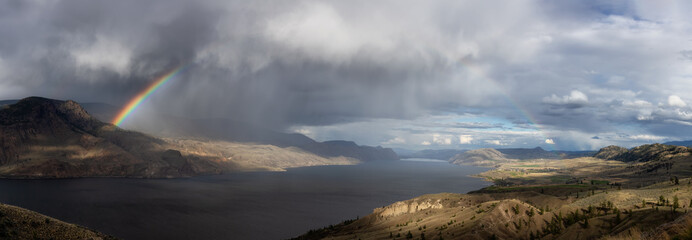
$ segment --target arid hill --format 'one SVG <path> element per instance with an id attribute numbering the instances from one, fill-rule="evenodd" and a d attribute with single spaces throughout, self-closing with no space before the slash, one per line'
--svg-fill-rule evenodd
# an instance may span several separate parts
<path id="1" fill-rule="evenodd" d="M 30 97 L 9 105 L 4 105 L 0 111 L 0 176 L 15 178 L 53 178 L 113 176 L 122 177 L 179 177 L 239 171 L 256 171 L 260 170 L 279 171 L 289 167 L 338 164 L 356 164 L 358 160 L 346 157 L 323 157 L 297 148 L 197 139 L 164 140 L 134 131 L 127 131 L 110 124 L 102 122 L 93 117 L 74 101 L 62 101 L 36 97 Z"/>
<path id="2" fill-rule="evenodd" d="M 31 97 L 4 107 L 0 111 L 0 175 L 12 177 L 71 177 L 94 176 L 138 176 L 151 177 L 184 176 L 193 175 L 196 171 L 189 160 L 181 157 L 180 152 L 169 148 L 164 141 L 140 133 L 124 130 L 97 120 L 90 116 L 80 105 L 73 101 L 61 101 L 35 97 Z"/>
<path id="3" fill-rule="evenodd" d="M 449 159 L 449 162 L 453 164 L 464 165 L 489 166 L 490 167 L 495 166 L 502 163 L 511 162 L 517 160 L 507 158 L 504 154 L 495 149 L 489 148 L 483 148 L 481 149 L 470 150 L 460 154 L 455 155 L 453 158 Z"/>
<path id="4" fill-rule="evenodd" d="M 363 161 L 390 160 L 398 160 L 399 158 L 395 152 L 389 148 L 362 146 L 350 141 L 332 141 L 318 142 L 300 133 L 286 133 L 265 127 L 231 119 L 219 118 L 210 119 L 190 118 L 185 118 L 163 115 L 151 114 L 149 121 L 143 121 L 134 126 L 135 130 L 160 137 L 171 138 L 200 139 L 206 139 L 218 141 L 239 142 L 254 144 L 271 145 L 284 148 L 289 147 L 298 148 L 327 158 L 334 157 L 346 157 L 353 158 Z M 110 105 L 101 103 L 86 103 L 83 107 L 93 113 L 95 117 L 105 121 L 112 119 L 117 113 L 118 109 Z"/>
<path id="5" fill-rule="evenodd" d="M 623 147 L 612 145 L 608 146 L 600 149 L 593 157 L 608 160 L 612 160 L 616 158 L 622 154 L 627 152 L 629 150 Z"/>
<path id="6" fill-rule="evenodd" d="M 496 165 L 494 169 L 477 175 L 497 184 L 467 194 L 445 193 L 424 195 L 413 199 L 397 202 L 382 208 L 376 208 L 370 215 L 320 229 L 310 231 L 296 239 L 692 239 L 692 161 L 689 148 L 650 143 L 624 151 L 617 147 L 608 147 L 601 150 L 599 156 L 616 156 L 615 160 L 587 157 L 568 159 L 543 159 L 509 160 L 497 151 L 481 149 L 464 156 L 462 163 L 488 162 Z"/>
<path id="7" fill-rule="evenodd" d="M 605 159 L 622 161 L 625 162 L 637 162 L 662 161 L 690 153 L 690 149 L 686 147 L 680 146 L 660 144 L 648 144 L 635 147 L 629 150 L 616 146 L 609 146 L 600 150 L 594 157 Z"/>
<path id="8" fill-rule="evenodd" d="M 0 203 L 0 239 L 67 239 L 81 240 L 85 239 L 96 240 L 117 239 L 114 237 L 110 236 L 88 229 L 84 227 L 64 222 L 32 211 L 17 207 Z"/>

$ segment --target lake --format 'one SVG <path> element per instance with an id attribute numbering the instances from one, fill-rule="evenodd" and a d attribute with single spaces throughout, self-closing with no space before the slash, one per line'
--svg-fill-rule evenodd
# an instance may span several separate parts
<path id="1" fill-rule="evenodd" d="M 372 162 L 350 166 L 326 166 L 295 168 L 284 172 L 257 172 L 198 177 L 182 179 L 145 179 L 99 178 L 46 180 L 0 180 L 0 202 L 30 209 L 59 219 L 88 227 L 123 239 L 283 239 L 296 236 L 311 230 L 369 214 L 373 209 L 425 194 L 444 192 L 464 193 L 490 185 L 491 183 L 467 176 L 488 170 L 480 167 L 452 165 L 443 161 L 416 159 L 410 160 Z"/>

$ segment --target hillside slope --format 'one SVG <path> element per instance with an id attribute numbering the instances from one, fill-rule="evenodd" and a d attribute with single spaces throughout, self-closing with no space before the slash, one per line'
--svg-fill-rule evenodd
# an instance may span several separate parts
<path id="1" fill-rule="evenodd" d="M 77 240 L 89 239 L 93 240 L 116 239 L 116 238 L 88 229 L 84 227 L 64 222 L 32 211 L 17 207 L 0 203 L 0 239 L 64 239 L 68 240 L 72 239 Z"/>
<path id="2" fill-rule="evenodd" d="M 458 154 L 448 160 L 453 164 L 464 165 L 468 165 L 485 166 L 492 167 L 502 163 L 512 162 L 517 160 L 507 158 L 504 154 L 495 149 L 489 148 L 484 148 L 480 149 L 470 150 L 460 154 Z"/>
<path id="3" fill-rule="evenodd" d="M 300 133 L 286 133 L 244 122 L 223 118 L 206 119 L 200 118 L 185 118 L 152 114 L 147 121 L 141 121 L 133 126 L 135 130 L 162 137 L 173 138 L 200 139 L 199 138 L 222 141 L 239 142 L 268 145 L 272 145 L 280 147 L 295 147 L 327 158 L 343 156 L 358 159 L 362 161 L 391 160 L 398 160 L 399 158 L 395 152 L 389 148 L 361 146 L 349 141 L 332 141 L 318 142 Z M 117 113 L 118 109 L 107 104 L 89 103 L 83 106 L 103 121 L 110 121 Z"/>
<path id="4" fill-rule="evenodd" d="M 11 105 L 4 105 L 0 111 L 0 177 L 21 178 L 57 178 L 115 176 L 122 177 L 179 177 L 239 171 L 279 171 L 289 167 L 340 164 L 356 164 L 357 160 L 346 157 L 323 157 L 296 148 L 220 141 L 212 142 L 202 139 L 189 139 L 177 141 L 168 141 L 137 132 L 124 130 L 108 123 L 104 123 L 93 117 L 74 101 L 62 101 L 36 97 L 30 97 Z"/>
<path id="5" fill-rule="evenodd" d="M 496 168 L 477 175 L 493 181 L 495 185 L 465 194 L 447 193 L 425 195 L 377 209 L 367 216 L 324 228 L 310 231 L 296 239 L 633 239 L 692 239 L 692 161 L 689 148 L 650 143 L 628 150 L 617 147 L 608 147 L 601 150 L 598 155 L 605 158 L 627 160 L 622 161 L 588 157 L 569 159 L 538 159 L 511 161 L 499 152 L 491 149 L 482 149 L 460 157 L 464 163 L 475 162 L 496 164 Z"/>
<path id="6" fill-rule="evenodd" d="M 140 133 L 122 130 L 112 125 L 101 122 L 93 118 L 78 104 L 72 101 L 61 101 L 35 97 L 30 97 L 0 109 L 0 174 L 7 176 L 48 177 L 111 176 L 134 176 L 157 177 L 193 175 L 195 171 L 188 160 L 180 157 L 180 153 L 172 149 L 163 141 Z"/>

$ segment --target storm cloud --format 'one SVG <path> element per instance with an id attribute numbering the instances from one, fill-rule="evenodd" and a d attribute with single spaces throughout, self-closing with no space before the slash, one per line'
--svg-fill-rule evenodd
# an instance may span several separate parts
<path id="1" fill-rule="evenodd" d="M 690 59 L 692 8 L 686 1 L 651 2 L 641 1 L 361 1 L 89 1 L 0 1 L 0 99 L 11 99 L 34 95 L 85 102 L 103 102 L 121 106 L 158 76 L 177 66 L 186 66 L 184 71 L 149 98 L 141 108 L 151 111 L 196 118 L 224 117 L 306 134 L 319 140 L 346 139 L 366 144 L 413 148 L 433 147 L 542 146 L 569 149 L 591 149 L 614 143 L 627 146 L 649 142 L 684 139 L 692 133 L 692 107 L 687 93 L 692 92 Z"/>

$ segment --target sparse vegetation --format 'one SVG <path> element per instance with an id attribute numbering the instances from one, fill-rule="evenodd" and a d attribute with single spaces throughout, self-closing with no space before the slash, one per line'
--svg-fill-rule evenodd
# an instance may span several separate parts
<path id="1" fill-rule="evenodd" d="M 679 183 L 692 174 L 692 169 L 686 174 L 675 173 L 680 168 L 671 168 L 672 164 L 659 164 L 664 169 L 668 168 L 669 176 L 645 171 L 651 166 L 659 163 L 639 160 L 628 163 L 601 159 L 581 158 L 561 160 L 542 160 L 539 165 L 537 160 L 531 160 L 503 163 L 496 169 L 480 174 L 500 184 L 462 195 L 439 194 L 423 196 L 404 202 L 412 207 L 437 202 L 442 207 L 414 213 L 407 213 L 400 216 L 391 216 L 392 220 L 374 220 L 381 224 L 392 221 L 397 224 L 423 216 L 421 223 L 434 224 L 435 239 L 442 237 L 463 239 L 481 231 L 490 234 L 499 239 L 559 239 L 568 236 L 578 236 L 595 240 L 612 232 L 638 234 L 661 234 L 653 230 L 665 223 L 669 223 L 684 214 L 679 209 L 692 207 L 692 187 L 679 187 Z M 402 233 L 418 229 L 414 236 L 424 232 L 425 228 L 408 226 Z M 454 220 L 458 217 L 466 221 L 457 224 Z M 679 160 L 692 162 L 692 157 Z M 629 174 L 637 178 L 624 179 Z M 363 231 L 353 227 L 349 231 Z M 683 234 L 672 234 L 680 239 Z M 385 237 L 390 233 L 385 231 L 381 236 Z M 608 174 L 618 174 L 616 179 Z M 364 227 L 370 226 L 364 221 Z M 690 202 L 687 206 L 680 204 Z"/>

